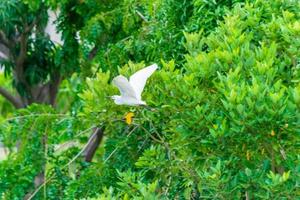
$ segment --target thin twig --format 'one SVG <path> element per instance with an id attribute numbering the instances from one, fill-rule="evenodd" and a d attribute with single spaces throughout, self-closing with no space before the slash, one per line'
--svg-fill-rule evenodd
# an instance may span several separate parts
<path id="1" fill-rule="evenodd" d="M 105 164 L 113 155 L 119 148 L 120 147 L 116 147 L 111 153 L 104 161 Z M 127 139 L 135 130 L 136 128 L 137 130 L 138 126 L 135 126 L 128 134 L 126 137 Z"/>
<path id="2" fill-rule="evenodd" d="M 104 161 L 104 163 L 106 163 L 118 149 L 120 147 L 116 147 L 111 153 Z"/>
<path id="3" fill-rule="evenodd" d="M 81 131 L 74 136 L 77 137 L 78 137 L 90 130 L 96 128 L 96 126 L 93 126 L 89 128 L 82 131 Z"/>
<path id="4" fill-rule="evenodd" d="M 71 118 L 73 117 L 66 114 L 56 114 L 46 113 L 44 114 L 35 114 L 25 115 L 14 117 L 8 118 L 3 121 L 9 121 L 17 119 L 20 119 L 33 117 L 48 116 L 50 117 L 55 116 L 59 116 L 64 117 L 62 116 L 67 116 Z"/>
<path id="5" fill-rule="evenodd" d="M 26 200 L 30 200 L 38 193 L 36 192 L 40 192 L 38 191 L 51 180 L 52 180 L 53 177 L 54 179 L 55 174 L 53 174 L 53 175 L 43 182 L 34 192 L 35 193 L 31 193 L 33 194 Z"/>
<path id="6" fill-rule="evenodd" d="M 166 192 L 165 190 L 165 196 L 167 196 L 171 183 L 172 179 L 172 176 L 170 176 L 168 180 Z"/>
<path id="7" fill-rule="evenodd" d="M 141 128 L 146 132 L 147 132 L 152 139 L 157 142 L 161 144 L 163 144 L 163 141 L 161 141 L 154 137 L 147 129 L 142 126 L 138 124 L 135 124 L 135 125 L 140 127 Z"/>
<path id="8" fill-rule="evenodd" d="M 144 15 L 137 10 L 136 11 L 136 12 L 141 19 L 146 22 L 148 22 L 148 21 Z"/>
<path id="9" fill-rule="evenodd" d="M 161 141 L 162 141 L 168 152 L 168 158 L 170 161 L 171 157 L 171 150 L 169 144 L 167 142 L 166 143 L 164 139 L 157 130 L 153 123 L 150 121 L 150 124 L 153 128 L 155 132 Z"/>
<path id="10" fill-rule="evenodd" d="M 141 146 L 139 148 L 138 153 L 139 153 L 146 143 L 149 138 L 147 137 L 143 142 Z"/>
<path id="11" fill-rule="evenodd" d="M 135 126 L 128 134 L 126 137 L 128 138 L 138 127 L 139 126 Z"/>
<path id="12" fill-rule="evenodd" d="M 64 166 L 62 167 L 65 168 L 66 167 L 76 160 L 85 150 L 91 141 L 93 140 L 96 133 L 96 130 L 91 137 L 90 137 L 88 141 L 79 153 Z"/>

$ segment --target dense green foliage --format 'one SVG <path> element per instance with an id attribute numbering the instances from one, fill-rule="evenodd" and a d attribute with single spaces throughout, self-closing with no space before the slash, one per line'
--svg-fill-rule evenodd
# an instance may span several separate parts
<path id="1" fill-rule="evenodd" d="M 167 60 L 176 59 L 176 65 L 181 66 L 184 61 L 184 56 L 187 52 L 183 45 L 185 40 L 184 35 L 184 31 L 189 32 L 194 31 L 205 30 L 206 35 L 213 31 L 216 25 L 218 20 L 221 20 L 226 10 L 230 8 L 237 2 L 244 2 L 240 0 L 212 1 L 211 2 L 200 0 L 189 1 L 175 0 L 157 0 L 145 1 L 125 0 L 121 1 L 117 0 L 100 2 L 90 1 L 82 1 L 77 4 L 72 1 L 57 1 L 62 7 L 62 13 L 60 19 L 65 22 L 64 18 L 75 19 L 71 22 L 72 26 L 76 26 L 80 31 L 79 35 L 81 39 L 80 53 L 83 57 L 82 66 L 85 75 L 90 75 L 91 64 L 95 69 L 111 70 L 116 74 L 116 68 L 124 65 L 130 60 L 136 62 L 146 61 L 146 63 L 153 62 L 161 63 L 161 59 Z M 94 50 L 98 50 L 97 54 L 93 57 Z M 91 63 L 91 57 L 95 59 Z M 64 28 L 67 25 L 62 24 Z M 72 46 L 73 49 L 77 46 Z"/>
<path id="2" fill-rule="evenodd" d="M 75 75 L 62 84 L 57 108 L 35 104 L 14 112 L 14 117 L 1 119 L 0 139 L 12 150 L 7 159 L 0 162 L 0 194 L 3 199 L 21 199 L 29 192 L 34 191 L 34 178 L 41 172 L 45 173 L 47 182 L 33 198 L 35 199 L 190 199 L 297 199 L 300 195 L 299 187 L 300 173 L 299 153 L 300 115 L 300 4 L 297 0 L 251 1 L 210 1 L 198 0 L 190 1 L 168 0 L 135 1 L 131 0 L 98 2 L 93 0 L 75 1 L 51 1 L 51 5 L 61 7 L 61 13 L 58 22 L 66 41 L 62 51 L 75 59 L 61 60 L 62 65 L 69 66 L 77 62 L 79 75 Z M 143 96 L 150 107 L 132 107 L 115 105 L 108 97 L 119 92 L 110 82 L 117 73 L 128 76 L 152 62 L 158 62 L 160 67 L 148 81 Z M 91 163 L 84 162 L 80 154 L 93 127 L 105 127 L 105 137 Z M 123 119 L 128 111 L 135 114 L 132 124 L 126 124 Z M 17 151 L 14 147 L 21 141 Z M 76 39 L 79 30 L 80 42 Z"/>

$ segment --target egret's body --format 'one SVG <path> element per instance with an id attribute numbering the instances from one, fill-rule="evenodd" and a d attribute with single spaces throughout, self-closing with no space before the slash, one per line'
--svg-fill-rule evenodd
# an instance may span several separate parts
<path id="1" fill-rule="evenodd" d="M 124 105 L 124 104 L 132 106 L 139 105 L 146 105 L 146 102 L 141 100 L 136 99 L 136 98 L 131 97 L 127 97 L 126 99 L 121 96 L 115 95 L 113 96 L 112 97 L 112 98 L 117 105 Z"/>
<path id="2" fill-rule="evenodd" d="M 157 64 L 152 64 L 154 65 L 149 66 L 138 71 L 131 76 L 128 81 L 126 77 L 120 75 L 114 78 L 112 82 L 119 90 L 121 94 L 121 96 L 114 95 L 112 98 L 116 104 L 121 105 L 129 105 L 131 106 L 146 105 L 146 102 L 141 99 L 141 95 L 145 86 L 147 80 L 154 72 L 157 68 Z"/>

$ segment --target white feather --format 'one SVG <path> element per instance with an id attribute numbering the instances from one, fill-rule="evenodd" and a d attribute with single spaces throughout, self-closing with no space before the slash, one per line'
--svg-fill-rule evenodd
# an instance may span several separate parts
<path id="1" fill-rule="evenodd" d="M 116 104 L 135 105 L 141 105 L 146 104 L 145 102 L 141 100 L 141 95 L 144 89 L 147 80 L 154 72 L 157 68 L 158 68 L 156 64 L 152 64 L 154 65 L 149 66 L 138 71 L 132 75 L 128 81 L 126 77 L 120 75 L 114 78 L 112 82 L 119 90 L 121 94 L 121 96 L 114 96 L 112 97 L 114 100 Z"/>
<path id="2" fill-rule="evenodd" d="M 135 92 L 136 96 L 137 99 L 141 100 L 141 95 L 143 91 L 147 80 L 154 72 L 158 67 L 156 64 L 152 64 L 154 65 L 151 65 L 138 71 L 131 76 L 129 80 L 130 85 L 131 85 Z"/>
<path id="3" fill-rule="evenodd" d="M 136 98 L 136 95 L 134 90 L 131 85 L 128 81 L 127 78 L 121 75 L 120 75 L 116 77 L 115 77 L 112 82 L 119 90 L 121 94 L 122 97 L 129 97 Z"/>

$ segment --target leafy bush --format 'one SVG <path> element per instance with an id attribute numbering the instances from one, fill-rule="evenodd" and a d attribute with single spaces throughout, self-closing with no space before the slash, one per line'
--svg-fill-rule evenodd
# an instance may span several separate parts
<path id="1" fill-rule="evenodd" d="M 157 191 L 161 198 L 208 198 L 219 199 L 252 198 L 284 198 L 293 199 L 298 196 L 297 187 L 299 176 L 299 162 L 296 145 L 299 141 L 299 83 L 299 52 L 295 49 L 299 49 L 299 3 L 290 0 L 283 4 L 279 1 L 267 2 L 259 1 L 253 4 L 237 5 L 225 18 L 218 28 L 205 38 L 201 32 L 186 34 L 186 47 L 188 52 L 183 70 L 175 70 L 173 61 L 164 64 L 160 70 L 151 78 L 144 97 L 154 110 L 120 107 L 105 100 L 106 96 L 114 94 L 115 90 L 109 87 L 109 73 L 99 73 L 96 79 L 88 82 L 89 89 L 83 94 L 85 105 L 83 110 L 93 118 L 96 116 L 90 114 L 92 110 L 102 112 L 96 117 L 106 121 L 113 119 L 121 119 L 125 112 L 134 111 L 136 115 L 135 124 L 121 129 L 119 123 L 113 123 L 107 129 L 106 156 L 111 154 L 110 141 L 119 140 L 115 147 L 125 146 L 106 164 L 118 170 L 130 170 L 135 173 L 142 174 L 140 181 L 146 183 L 158 181 Z M 142 66 L 129 64 L 120 69 L 120 73 L 128 75 Z M 114 185 L 122 194 L 130 195 L 118 185 Z M 129 136 L 125 134 L 128 129 L 135 131 Z M 130 141 L 135 141 L 136 146 L 131 147 Z M 132 139 L 124 145 L 127 137 Z M 120 133 L 124 134 L 121 138 Z"/>

